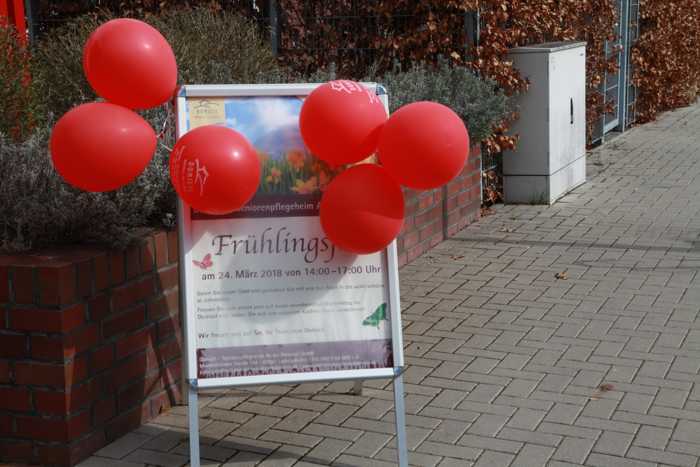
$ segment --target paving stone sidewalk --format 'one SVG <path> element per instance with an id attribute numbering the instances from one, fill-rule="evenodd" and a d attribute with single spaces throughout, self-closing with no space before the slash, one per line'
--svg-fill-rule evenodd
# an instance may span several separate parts
<path id="1" fill-rule="evenodd" d="M 635 128 L 590 154 L 591 181 L 552 206 L 505 206 L 401 270 L 404 331 L 408 368 L 405 375 L 408 434 L 411 464 L 418 466 L 641 466 L 696 466 L 700 452 L 700 109 L 699 105 L 664 115 L 658 122 Z M 201 399 L 203 466 L 387 466 L 396 465 L 391 382 L 368 382 L 363 396 L 349 395 L 350 383 L 260 387 L 247 391 L 212 391 Z M 80 466 L 89 467 L 181 466 L 187 464 L 186 407 L 179 407 L 103 449 Z"/>

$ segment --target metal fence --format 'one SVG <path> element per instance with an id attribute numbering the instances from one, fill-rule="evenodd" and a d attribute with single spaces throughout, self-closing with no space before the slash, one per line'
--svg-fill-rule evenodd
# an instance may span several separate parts
<path id="1" fill-rule="evenodd" d="M 636 121 L 636 107 L 637 91 L 632 81 L 633 71 L 633 65 L 631 59 L 631 51 L 639 36 L 639 0 L 616 0 L 618 20 L 615 33 L 615 40 L 606 42 L 605 46 L 606 58 L 611 59 L 615 58 L 619 66 L 615 72 L 606 72 L 600 86 L 599 93 L 602 99 L 602 105 L 606 110 L 594 127 L 591 139 L 593 143 L 603 142 L 607 134 L 614 131 L 622 132 Z"/>

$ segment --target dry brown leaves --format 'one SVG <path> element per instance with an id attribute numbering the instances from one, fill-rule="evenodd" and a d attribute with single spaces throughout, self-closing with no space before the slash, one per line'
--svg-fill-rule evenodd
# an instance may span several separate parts
<path id="1" fill-rule="evenodd" d="M 361 77 L 376 59 L 380 69 L 388 69 L 397 62 L 405 65 L 414 61 L 436 61 L 438 56 L 449 57 L 457 64 L 471 67 L 484 76 L 493 79 L 507 93 L 511 95 L 526 90 L 528 85 L 508 59 L 508 50 L 513 47 L 532 43 L 566 40 L 587 40 L 588 114 L 589 132 L 605 110 L 596 92 L 606 69 L 613 69 L 618 65 L 605 59 L 604 42 L 612 38 L 617 20 L 613 0 L 562 1 L 534 0 L 382 0 L 375 2 L 353 2 L 349 0 L 280 0 L 280 10 L 285 12 L 282 30 L 282 49 L 288 51 L 287 63 L 305 71 L 315 66 L 324 66 L 334 60 L 340 73 L 350 77 Z M 495 128 L 491 137 L 484 142 L 487 150 L 495 153 L 514 148 L 517 142 L 517 136 L 508 133 L 509 126 L 516 116 L 512 116 Z M 479 47 L 464 47 L 470 40 L 466 37 L 465 14 L 479 8 L 482 25 Z M 365 57 L 347 52 L 352 48 L 373 52 Z"/>
<path id="2" fill-rule="evenodd" d="M 634 70 L 634 83 L 639 89 L 637 108 L 638 122 L 652 121 L 659 112 L 688 105 L 694 101 L 700 93 L 700 48 L 698 42 L 700 35 L 700 0 L 666 0 L 662 2 L 654 0 L 642 0 L 640 5 L 641 11 L 641 34 L 632 55 Z"/>

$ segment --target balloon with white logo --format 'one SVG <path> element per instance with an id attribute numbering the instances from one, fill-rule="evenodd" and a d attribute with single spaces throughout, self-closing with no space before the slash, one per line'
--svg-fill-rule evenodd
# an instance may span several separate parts
<path id="1" fill-rule="evenodd" d="M 222 126 L 206 125 L 189 131 L 177 141 L 170 158 L 170 175 L 174 188 L 183 201 L 196 210 L 207 214 L 220 215 L 238 210 L 252 198 L 258 187 L 261 174 L 260 163 L 255 150 L 243 135 L 231 129 Z"/>

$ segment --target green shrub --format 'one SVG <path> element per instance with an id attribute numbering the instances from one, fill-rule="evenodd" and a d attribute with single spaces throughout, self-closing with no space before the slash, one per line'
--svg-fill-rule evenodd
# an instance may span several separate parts
<path id="1" fill-rule="evenodd" d="M 462 118 L 469 131 L 471 142 L 476 143 L 482 141 L 491 135 L 494 126 L 503 120 L 509 109 L 509 100 L 493 81 L 481 79 L 464 67 L 453 67 L 443 61 L 437 67 L 425 64 L 417 64 L 407 71 L 398 70 L 377 76 L 373 73 L 364 80 L 379 82 L 385 86 L 389 94 L 389 103 L 392 112 L 404 105 L 414 102 L 427 100 L 437 102 L 448 106 Z"/>
<path id="2" fill-rule="evenodd" d="M 9 141 L 7 127 L 0 127 L 0 173 L 4 175 L 0 187 L 0 251 L 21 251 L 51 245 L 92 242 L 120 248 L 137 237 L 145 227 L 169 226 L 173 224 L 176 200 L 169 178 L 167 161 L 170 153 L 165 144 L 172 145 L 174 120 L 166 105 L 142 113 L 157 131 L 172 136 L 159 145 L 152 163 L 136 181 L 119 190 L 109 193 L 87 193 L 72 188 L 63 181 L 53 168 L 48 149 L 51 125 L 63 114 L 76 105 L 97 99 L 83 75 L 81 59 L 83 45 L 89 34 L 100 24 L 110 18 L 108 14 L 82 16 L 52 32 L 33 46 L 31 63 L 32 83 L 31 89 L 38 108 L 34 132 L 22 142 Z M 260 37 L 255 24 L 237 15 L 224 12 L 215 13 L 207 9 L 176 10 L 160 17 L 149 17 L 145 20 L 162 31 L 171 44 L 178 60 L 181 83 L 214 83 L 265 82 L 285 80 L 285 71 L 278 67 L 268 45 Z"/>
<path id="3" fill-rule="evenodd" d="M 12 142 L 0 134 L 0 172 L 5 178 L 0 188 L 0 251 L 22 251 L 38 247 L 79 242 L 95 242 L 120 247 L 130 243 L 138 234 L 138 228 L 156 222 L 168 221 L 157 216 L 165 216 L 161 204 L 169 182 L 164 170 L 166 161 L 162 152 L 157 154 L 153 162 L 140 177 L 122 189 L 107 193 L 88 193 L 73 188 L 65 183 L 55 172 L 48 153 L 49 127 L 35 131 L 30 138 L 22 142 Z"/>
<path id="4" fill-rule="evenodd" d="M 184 84 L 198 84 L 215 83 L 220 84 L 270 82 L 283 79 L 286 73 L 279 67 L 269 45 L 263 41 L 254 22 L 237 14 L 223 11 L 217 12 L 207 8 L 177 9 L 159 16 L 149 16 L 143 19 L 161 32 L 171 44 L 177 60 L 179 72 L 178 82 Z M 85 15 L 53 31 L 34 46 L 32 52 L 32 68 L 34 92 L 40 102 L 41 116 L 45 119 L 57 118 L 77 104 L 95 100 L 96 96 L 84 76 L 82 66 L 82 51 L 89 34 L 101 24 L 113 18 L 108 12 L 97 14 Z"/>
<path id="5" fill-rule="evenodd" d="M 29 56 L 25 47 L 20 45 L 15 28 L 0 21 L 0 101 L 2 108 L 0 115 L 0 131 L 18 140 L 25 138 L 31 132 L 31 128 L 34 110 L 30 87 L 28 86 L 29 70 Z"/>
<path id="6" fill-rule="evenodd" d="M 285 75 L 284 70 L 279 66 L 269 43 L 261 38 L 257 25 L 253 21 L 237 14 L 224 11 L 214 11 L 208 8 L 198 8 L 193 10 L 183 11 L 174 10 L 161 16 L 147 18 L 148 22 L 162 32 L 172 46 L 178 61 L 181 82 L 187 84 L 221 84 L 274 82 Z"/>

